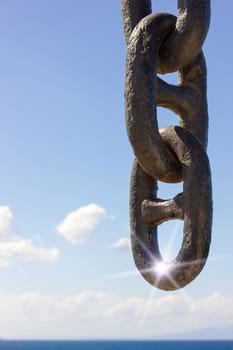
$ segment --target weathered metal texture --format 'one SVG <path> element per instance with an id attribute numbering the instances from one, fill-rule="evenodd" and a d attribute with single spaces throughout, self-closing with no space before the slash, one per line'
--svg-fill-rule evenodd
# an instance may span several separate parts
<path id="1" fill-rule="evenodd" d="M 127 133 L 136 158 L 134 163 L 131 178 L 130 204 L 131 241 L 134 258 L 137 267 L 147 281 L 160 289 L 173 290 L 183 287 L 195 278 L 203 267 L 208 255 L 211 238 L 212 211 L 211 176 L 208 158 L 206 153 L 208 124 L 208 116 L 206 92 L 206 69 L 205 60 L 201 48 L 209 27 L 210 11 L 210 0 L 188 0 L 178 1 L 178 18 L 169 14 L 151 14 L 151 2 L 146 0 L 121 0 L 122 12 L 127 49 L 125 93 L 125 106 Z M 183 242 L 177 257 L 167 265 L 166 273 L 160 274 L 157 268 L 161 262 L 165 263 L 160 253 L 157 236 L 157 227 L 165 221 L 174 219 L 184 219 Z M 183 193 L 170 200 L 157 199 L 157 180 L 173 183 L 183 181 Z M 179 126 L 172 126 L 161 129 L 158 128 L 156 106 L 162 106 L 170 109 L 179 116 Z M 156 73 L 166 73 L 178 70 L 179 82 L 178 86 L 171 85 L 156 77 Z"/>

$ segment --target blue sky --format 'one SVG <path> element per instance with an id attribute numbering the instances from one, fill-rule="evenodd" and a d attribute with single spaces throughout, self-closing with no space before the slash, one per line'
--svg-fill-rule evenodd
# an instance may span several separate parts
<path id="1" fill-rule="evenodd" d="M 209 138 L 208 153 L 211 165 L 213 181 L 214 218 L 211 251 L 205 268 L 195 281 L 180 291 L 168 293 L 154 289 L 136 271 L 128 244 L 129 232 L 129 216 L 128 212 L 129 182 L 133 156 L 126 134 L 124 115 L 124 74 L 126 49 L 123 34 L 119 2 L 106 0 L 86 2 L 78 0 L 9 0 L 0 2 L 0 111 L 1 125 L 0 150 L 1 157 L 0 190 L 0 337 L 9 338 L 147 338 L 232 338 L 233 320 L 232 243 L 232 176 L 233 168 L 231 160 L 232 140 L 232 67 L 233 51 L 231 43 L 233 2 L 213 0 L 211 25 L 204 47 L 208 70 Z M 176 257 L 182 238 L 182 223 L 175 221 L 161 226 L 159 238 L 162 252 L 166 251 L 169 242 L 174 238 L 170 257 Z M 154 13 L 161 11 L 176 14 L 176 1 L 152 1 Z M 159 197 L 170 198 L 182 189 L 181 185 L 159 184 Z M 159 109 L 159 125 L 176 124 L 178 119 L 168 111 Z"/>

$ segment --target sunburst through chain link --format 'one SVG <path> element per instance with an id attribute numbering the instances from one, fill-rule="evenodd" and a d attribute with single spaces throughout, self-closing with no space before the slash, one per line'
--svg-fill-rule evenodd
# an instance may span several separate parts
<path id="1" fill-rule="evenodd" d="M 135 263 L 144 278 L 152 285 L 164 290 L 175 290 L 183 287 L 193 280 L 201 271 L 208 256 L 211 237 L 212 215 L 212 196 L 210 167 L 206 152 L 208 125 L 208 116 L 206 92 L 206 68 L 204 56 L 201 49 L 208 30 L 210 18 L 210 0 L 178 0 L 178 17 L 165 13 L 152 14 L 150 0 L 121 0 L 121 6 L 127 50 L 125 90 L 125 108 L 127 133 L 136 158 L 132 168 L 130 191 L 130 211 L 131 243 Z M 184 219 L 183 239 L 182 246 L 175 259 L 168 263 L 163 260 L 159 250 L 157 231 L 158 225 L 173 219 Z M 183 181 L 183 192 L 168 201 L 157 198 L 157 180 L 173 183 Z M 156 106 L 162 106 L 175 112 L 179 118 L 179 125 L 158 129 Z M 179 84 L 175 86 L 167 83 L 155 75 L 159 73 L 166 73 L 178 71 Z M 160 266 L 167 266 L 161 270 Z"/>

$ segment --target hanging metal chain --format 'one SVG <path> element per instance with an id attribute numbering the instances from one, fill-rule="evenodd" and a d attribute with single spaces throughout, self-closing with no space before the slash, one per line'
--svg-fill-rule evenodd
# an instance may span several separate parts
<path id="1" fill-rule="evenodd" d="M 131 176 L 130 205 L 131 244 L 136 265 L 143 276 L 150 284 L 164 290 L 175 290 L 183 287 L 193 280 L 201 271 L 208 256 L 211 237 L 212 215 L 212 196 L 210 167 L 206 152 L 208 124 L 208 116 L 206 92 L 206 69 L 205 60 L 201 48 L 209 27 L 210 15 L 210 0 L 178 0 L 178 17 L 165 13 L 151 14 L 151 0 L 121 0 L 121 5 L 125 36 L 127 47 L 125 97 L 126 121 L 128 136 L 136 158 L 134 162 Z M 157 233 L 158 225 L 173 219 L 184 219 L 183 240 L 181 248 L 176 258 L 170 263 L 165 262 L 160 254 Z M 172 183 L 183 182 L 183 192 L 168 201 L 157 198 L 157 180 Z M 162 106 L 170 109 L 179 116 L 179 126 L 171 126 L 160 129 L 158 127 L 156 106 Z M 178 86 L 171 85 L 156 76 L 156 73 L 165 73 L 178 71 L 179 81 Z"/>

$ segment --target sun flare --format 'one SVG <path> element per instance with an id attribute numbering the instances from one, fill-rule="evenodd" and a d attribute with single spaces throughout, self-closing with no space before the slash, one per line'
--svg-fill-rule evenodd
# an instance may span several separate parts
<path id="1" fill-rule="evenodd" d="M 160 276 L 165 275 L 168 273 L 169 266 L 170 265 L 164 262 L 161 262 L 156 264 L 155 263 L 154 268 L 155 272 L 159 274 Z"/>

